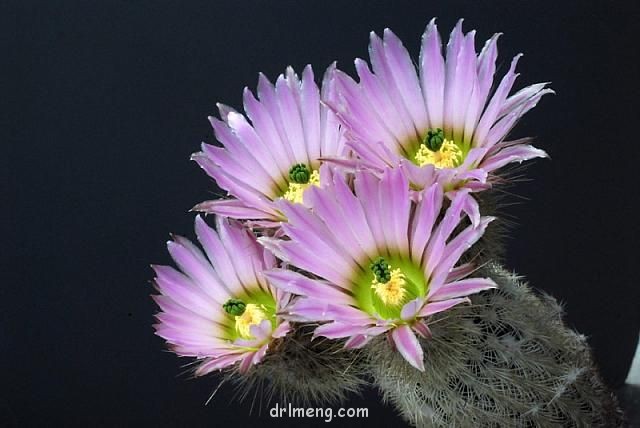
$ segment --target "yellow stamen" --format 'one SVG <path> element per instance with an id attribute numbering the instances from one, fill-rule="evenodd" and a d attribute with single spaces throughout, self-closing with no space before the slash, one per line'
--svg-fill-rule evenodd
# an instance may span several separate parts
<path id="1" fill-rule="evenodd" d="M 267 318 L 264 309 L 265 309 L 262 305 L 252 304 L 247 304 L 243 314 L 235 317 L 235 326 L 240 336 L 246 339 L 250 339 L 254 337 L 249 330 L 252 325 L 257 325 Z"/>
<path id="2" fill-rule="evenodd" d="M 445 139 L 438 151 L 431 151 L 426 145 L 421 144 L 415 156 L 416 163 L 420 166 L 431 164 L 438 168 L 453 168 L 459 166 L 462 161 L 463 154 L 461 149 L 452 140 Z"/>
<path id="3" fill-rule="evenodd" d="M 309 177 L 309 182 L 302 184 L 291 182 L 290 181 L 288 189 L 282 197 L 287 200 L 294 203 L 302 203 L 304 191 L 308 188 L 313 185 L 318 186 L 320 183 L 320 175 L 318 170 L 314 170 Z"/>
<path id="4" fill-rule="evenodd" d="M 371 287 L 383 303 L 387 305 L 395 306 L 401 303 L 405 296 L 407 291 L 404 286 L 406 285 L 405 276 L 400 269 L 391 270 L 391 278 L 385 283 L 379 282 L 376 277 L 372 282 Z"/>

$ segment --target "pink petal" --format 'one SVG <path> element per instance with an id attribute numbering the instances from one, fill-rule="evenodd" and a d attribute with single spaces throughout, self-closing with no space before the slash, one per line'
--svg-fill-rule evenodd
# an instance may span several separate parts
<path id="1" fill-rule="evenodd" d="M 392 70 L 386 59 L 384 46 L 382 41 L 374 32 L 370 32 L 370 37 L 369 54 L 373 70 L 383 89 L 389 98 L 390 102 L 388 106 L 394 109 L 397 113 L 398 120 L 397 124 L 401 130 L 399 134 L 395 134 L 400 136 L 401 140 L 412 139 L 418 137 L 414 124 L 409 114 L 402 98 L 402 94 L 398 89 L 394 80 L 393 76 L 396 70 Z"/>
<path id="2" fill-rule="evenodd" d="M 441 287 L 435 292 L 429 296 L 429 301 L 443 301 L 449 299 L 465 296 L 489 289 L 497 287 L 496 283 L 489 278 L 472 278 L 468 279 L 462 280 L 447 284 Z"/>
<path id="3" fill-rule="evenodd" d="M 336 321 L 331 323 L 322 325 L 316 328 L 314 332 L 314 336 L 321 336 L 326 337 L 330 339 L 334 339 L 352 336 L 360 334 L 364 334 L 366 330 L 366 326 L 362 325 L 346 324 Z"/>
<path id="4" fill-rule="evenodd" d="M 434 231 L 425 251 L 425 258 L 424 263 L 426 276 L 430 277 L 444 256 L 444 252 L 447 240 L 455 228 L 461 222 L 461 212 L 466 203 L 465 198 L 469 197 L 467 189 L 462 189 L 457 193 L 436 229 Z"/>
<path id="5" fill-rule="evenodd" d="M 471 302 L 466 298 L 457 298 L 438 302 L 431 302 L 426 304 L 422 309 L 419 314 L 420 317 L 427 317 L 434 314 L 447 310 L 461 303 L 465 303 Z"/>
<path id="6" fill-rule="evenodd" d="M 401 319 L 404 321 L 408 321 L 413 319 L 418 313 L 422 307 L 424 303 L 424 298 L 418 298 L 409 302 L 404 305 L 401 311 Z"/>
<path id="7" fill-rule="evenodd" d="M 356 349 L 361 348 L 368 344 L 374 336 L 370 336 L 361 334 L 350 337 L 345 343 L 344 347 L 348 349 Z"/>
<path id="8" fill-rule="evenodd" d="M 483 162 L 481 167 L 487 171 L 492 171 L 502 167 L 503 166 L 513 162 L 520 162 L 538 157 L 543 158 L 548 157 L 547 153 L 530 145 L 517 145 L 502 149 L 496 155 L 490 156 Z"/>
<path id="9" fill-rule="evenodd" d="M 220 304 L 224 303 L 229 297 L 229 292 L 221 282 L 211 266 L 199 249 L 188 240 L 178 236 L 174 236 L 174 241 L 168 241 L 167 246 L 169 252 L 176 263 L 180 268 L 184 272 L 203 290 L 217 302 Z"/>
<path id="10" fill-rule="evenodd" d="M 410 235 L 411 243 L 411 255 L 414 262 L 418 264 L 422 261 L 425 249 L 429 240 L 432 236 L 432 231 L 433 227 L 442 205 L 442 188 L 440 184 L 434 184 L 423 192 L 415 210 L 412 222 L 412 230 Z"/>
<path id="11" fill-rule="evenodd" d="M 259 209 L 247 206 L 242 202 L 236 199 L 222 199 L 218 200 L 211 200 L 202 202 L 194 206 L 191 210 L 210 214 L 214 214 L 239 219 L 260 219 L 273 216 L 273 212 L 266 212 Z"/>
<path id="12" fill-rule="evenodd" d="M 471 263 L 467 263 L 451 269 L 445 281 L 446 282 L 451 282 L 456 281 L 465 277 L 472 273 L 476 270 L 476 266 Z"/>
<path id="13" fill-rule="evenodd" d="M 245 357 L 242 360 L 238 368 L 239 372 L 243 374 L 246 374 L 253 365 L 253 359 L 255 355 L 255 352 L 250 352 L 252 353 L 247 353 Z"/>
<path id="14" fill-rule="evenodd" d="M 463 253 L 466 251 L 481 238 L 489 223 L 495 219 L 495 217 L 481 217 L 480 223 L 478 227 L 469 226 L 461 232 L 447 244 L 442 252 L 441 257 L 434 269 L 430 278 L 431 283 L 430 288 L 430 293 L 435 293 L 439 287 L 443 284 L 445 279 L 451 270 L 458 262 Z"/>
<path id="15" fill-rule="evenodd" d="M 370 315 L 362 311 L 351 306 L 342 305 L 331 303 L 326 300 L 321 300 L 310 298 L 301 298 L 289 309 L 289 313 L 302 316 L 306 319 L 312 321 L 325 321 L 338 320 L 344 322 L 354 322 L 360 324 L 365 324 L 371 320 Z"/>
<path id="16" fill-rule="evenodd" d="M 416 129 L 420 130 L 428 128 L 427 114 L 418 79 L 415 67 L 410 57 L 408 52 L 398 37 L 390 29 L 384 29 L 384 40 L 385 56 L 398 90 L 403 102 L 406 107 Z"/>
<path id="17" fill-rule="evenodd" d="M 230 354 L 220 358 L 207 360 L 207 361 L 199 365 L 195 372 L 195 376 L 200 376 L 205 375 L 216 370 L 219 370 L 230 366 L 234 364 L 239 360 L 246 357 L 246 353 Z"/>
<path id="18" fill-rule="evenodd" d="M 418 321 L 412 325 L 413 330 L 421 337 L 425 339 L 430 339 L 432 336 L 431 330 L 429 328 L 424 322 Z"/>
<path id="19" fill-rule="evenodd" d="M 263 320 L 260 324 L 256 325 L 250 325 L 250 332 L 253 337 L 254 336 L 257 340 L 262 341 L 268 340 L 271 336 L 272 330 L 272 326 L 270 320 Z"/>
<path id="20" fill-rule="evenodd" d="M 275 269 L 265 272 L 265 275 L 274 286 L 290 293 L 312 297 L 316 299 L 325 300 L 345 305 L 355 303 L 353 298 L 336 287 L 325 282 L 308 278 L 299 273 L 282 269 Z"/>
<path id="21" fill-rule="evenodd" d="M 253 365 L 259 364 L 267 353 L 269 344 L 264 344 L 259 350 L 254 353 L 251 363 Z"/>
<path id="22" fill-rule="evenodd" d="M 422 37 L 422 41 L 420 55 L 420 81 L 423 93 L 423 97 L 426 101 L 430 128 L 443 128 L 444 104 L 445 70 L 445 62 L 441 52 L 442 48 L 442 43 L 434 18 L 429 23 Z"/>
<path id="23" fill-rule="evenodd" d="M 275 338 L 281 338 L 285 336 L 292 328 L 289 322 L 285 321 L 281 323 L 280 323 L 272 333 L 272 337 Z"/>
<path id="24" fill-rule="evenodd" d="M 401 325 L 391 331 L 391 337 L 397 349 L 406 360 L 414 367 L 421 371 L 425 371 L 423 360 L 423 351 L 414 333 L 408 325 Z"/>
<path id="25" fill-rule="evenodd" d="M 484 112 L 475 131 L 474 136 L 475 146 L 480 147 L 484 146 L 486 138 L 490 129 L 494 124 L 498 118 L 498 115 L 514 83 L 517 76 L 515 72 L 515 68 L 519 59 L 522 55 L 520 54 L 513 58 L 510 68 L 501 81 Z"/>

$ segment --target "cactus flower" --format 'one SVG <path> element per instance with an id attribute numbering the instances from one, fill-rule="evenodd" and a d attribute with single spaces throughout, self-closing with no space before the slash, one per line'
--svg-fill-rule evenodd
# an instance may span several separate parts
<path id="1" fill-rule="evenodd" d="M 459 264 L 460 257 L 481 237 L 492 217 L 481 217 L 475 225 L 465 217 L 464 208 L 468 191 L 459 191 L 439 221 L 439 215 L 445 199 L 440 185 L 436 184 L 424 190 L 416 202 L 410 195 L 409 181 L 400 169 L 388 169 L 380 178 L 367 171 L 356 172 L 354 182 L 354 194 L 342 176 L 336 174 L 330 184 L 312 189 L 305 196 L 305 205 L 281 203 L 280 207 L 289 220 L 282 227 L 289 240 L 264 237 L 261 241 L 287 262 L 315 276 L 311 277 L 299 272 L 285 269 L 273 269 L 265 274 L 271 283 L 284 291 L 304 296 L 289 308 L 288 314 L 311 321 L 330 321 L 315 329 L 315 335 L 333 339 L 347 338 L 345 346 L 352 348 L 362 347 L 374 336 L 387 333 L 392 343 L 408 362 L 423 371 L 422 350 L 414 333 L 428 338 L 430 332 L 425 322 L 432 315 L 469 300 L 465 296 L 496 286 L 489 278 L 466 278 L 474 270 L 470 264 Z M 469 225 L 458 233 L 453 233 L 464 220 Z"/>
<path id="2" fill-rule="evenodd" d="M 260 75 L 258 86 L 258 100 L 246 87 L 244 91 L 244 107 L 247 117 L 223 105 L 219 105 L 221 119 L 211 117 L 210 121 L 223 148 L 202 143 L 202 150 L 191 157 L 233 198 L 208 201 L 195 205 L 194 210 L 226 216 L 238 219 L 259 221 L 270 226 L 285 219 L 273 202 L 282 199 L 297 203 L 302 202 L 304 192 L 310 187 L 319 185 L 321 177 L 321 157 L 341 155 L 344 147 L 342 135 L 336 116 L 320 101 L 321 93 L 314 80 L 312 68 L 307 65 L 300 80 L 291 67 L 272 85 L 264 75 Z M 323 92 L 327 91 L 328 85 L 323 85 Z"/>
<path id="3" fill-rule="evenodd" d="M 343 72 L 336 71 L 330 98 L 326 100 L 346 127 L 350 140 L 349 145 L 360 158 L 359 163 L 378 170 L 401 166 L 406 169 L 413 186 L 421 188 L 431 184 L 434 170 L 438 175 L 438 179 L 449 191 L 463 186 L 475 190 L 487 189 L 489 174 L 509 163 L 547 156 L 545 152 L 525 143 L 525 140 L 505 141 L 505 137 L 523 115 L 537 104 L 542 96 L 554 92 L 543 83 L 531 85 L 509 96 L 517 76 L 515 70 L 520 54 L 514 58 L 507 72 L 493 91 L 498 33 L 487 41 L 478 55 L 475 48 L 475 31 L 463 34 L 461 19 L 452 32 L 443 57 L 441 40 L 434 19 L 428 25 L 422 39 L 418 72 L 403 44 L 394 33 L 386 28 L 382 39 L 372 32 L 369 49 L 372 71 L 364 60 L 356 59 L 355 64 L 359 79 L 358 83 Z M 410 161 L 401 164 L 401 158 Z"/>
<path id="4" fill-rule="evenodd" d="M 200 361 L 195 372 L 197 376 L 237 364 L 240 372 L 245 372 L 264 358 L 272 341 L 285 335 L 290 330 L 289 323 L 281 318 L 278 314 L 291 298 L 288 293 L 273 288 L 264 277 L 263 272 L 276 266 L 276 259 L 256 242 L 252 234 L 233 221 L 217 219 L 217 232 L 208 226 L 199 216 L 194 224 L 198 238 L 204 249 L 205 255 L 192 243 L 183 237 L 175 236 L 167 245 L 170 253 L 182 272 L 168 266 L 152 266 L 156 273 L 155 284 L 160 294 L 153 297 L 161 309 L 157 316 L 156 333 L 167 341 L 174 352 L 181 356 L 195 357 Z"/>

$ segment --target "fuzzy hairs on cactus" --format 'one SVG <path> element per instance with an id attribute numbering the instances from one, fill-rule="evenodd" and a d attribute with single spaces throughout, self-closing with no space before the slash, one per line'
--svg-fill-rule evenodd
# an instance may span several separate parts
<path id="1" fill-rule="evenodd" d="M 406 421 L 417 427 L 624 427 L 623 418 L 615 397 L 604 386 L 597 373 L 585 337 L 567 328 L 562 321 L 562 308 L 551 296 L 536 294 L 516 277 L 495 264 L 487 264 L 482 270 L 498 284 L 498 288 L 473 296 L 471 305 L 462 305 L 433 319 L 431 325 L 433 337 L 423 341 L 425 372 L 417 371 L 386 343 L 373 343 L 365 349 L 370 372 L 385 401 L 392 403 Z"/>
<path id="2" fill-rule="evenodd" d="M 313 338 L 313 331 L 317 325 L 297 324 L 287 336 L 274 342 L 262 362 L 244 374 L 231 370 L 226 372 L 223 382 L 229 382 L 236 386 L 237 396 L 241 401 L 247 399 L 260 400 L 264 405 L 278 399 L 279 404 L 288 403 L 299 405 L 329 405 L 344 401 L 350 393 L 358 393 L 364 384 L 364 366 L 361 350 L 344 349 L 344 341 L 327 339 L 323 337 Z"/>

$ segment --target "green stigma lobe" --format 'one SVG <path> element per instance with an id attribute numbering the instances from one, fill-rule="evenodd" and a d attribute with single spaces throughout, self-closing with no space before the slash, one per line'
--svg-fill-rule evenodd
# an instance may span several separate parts
<path id="1" fill-rule="evenodd" d="M 380 257 L 374 261 L 370 266 L 371 270 L 375 276 L 376 280 L 380 283 L 387 283 L 391 278 L 391 273 L 389 265 L 384 258 Z"/>
<path id="2" fill-rule="evenodd" d="M 294 183 L 301 184 L 308 184 L 311 174 L 310 170 L 306 165 L 302 164 L 293 165 L 289 171 L 289 180 Z"/>
<path id="3" fill-rule="evenodd" d="M 445 139 L 443 130 L 441 128 L 437 128 L 434 130 L 429 130 L 427 134 L 424 139 L 423 143 L 430 151 L 436 152 L 440 149 Z"/>
<path id="4" fill-rule="evenodd" d="M 243 301 L 239 299 L 232 298 L 223 304 L 223 308 L 228 314 L 236 316 L 240 316 L 244 313 L 246 309 L 246 305 Z"/>

